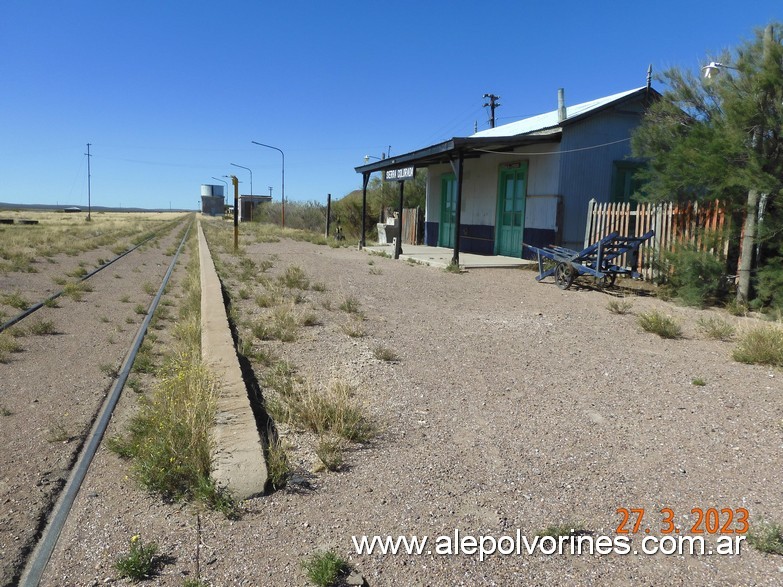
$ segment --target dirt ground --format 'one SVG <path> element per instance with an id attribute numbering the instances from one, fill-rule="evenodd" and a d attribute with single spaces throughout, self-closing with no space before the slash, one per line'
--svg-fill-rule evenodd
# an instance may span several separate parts
<path id="1" fill-rule="evenodd" d="M 633 304 L 630 315 L 610 314 L 606 304 L 619 294 L 578 287 L 563 292 L 550 283 L 536 283 L 530 270 L 480 269 L 457 275 L 342 248 L 337 249 L 288 240 L 262 244 L 251 240 L 243 245 L 249 259 L 274 265 L 262 275 L 273 278 L 295 264 L 325 291 L 307 290 L 296 311 L 316 313 L 318 324 L 301 329 L 296 342 L 254 342 L 295 365 L 300 375 L 321 386 L 336 378 L 351 381 L 381 432 L 369 443 L 352 447 L 340 472 L 319 471 L 306 436 L 282 430 L 297 477 L 285 489 L 242 503 L 243 517 L 236 521 L 183 504 L 166 504 L 139 489 L 125 463 L 102 447 L 81 491 L 41 585 L 64 586 L 119 584 L 113 565 L 135 533 L 158 544 L 166 563 L 149 585 L 178 585 L 197 576 L 208 585 L 308 585 L 300 563 L 318 550 L 333 549 L 373 586 L 532 585 L 783 585 L 783 557 L 759 553 L 743 543 L 740 555 L 642 555 L 642 537 L 664 537 L 664 508 L 671 508 L 679 535 L 692 535 L 693 508 L 748 509 L 751 526 L 762 519 L 783 522 L 783 412 L 781 370 L 735 363 L 731 358 L 732 343 L 709 340 L 697 329 L 698 318 L 718 314 L 744 330 L 756 320 L 680 307 L 648 296 L 625 298 Z M 564 524 L 593 537 L 615 537 L 622 518 L 618 508 L 645 508 L 644 518 L 627 554 L 491 554 L 482 561 L 478 554 L 436 554 L 435 543 L 439 536 L 533 537 L 544 529 Z M 428 536 L 431 554 L 356 554 L 351 539 L 363 536 Z M 636 315 L 654 308 L 681 321 L 683 339 L 667 341 L 640 329 Z M 264 284 L 231 279 L 224 284 L 236 301 L 239 321 L 256 319 L 266 311 L 253 303 Z M 353 318 L 338 307 L 350 295 L 360 303 L 366 337 L 350 337 L 342 326 Z M 136 395 L 124 393 L 116 420 L 122 423 L 136 407 Z M 2 452 L 5 484 L 25 467 Z M 17 357 L 30 369 L 47 369 L 44 357 L 26 353 Z M 396 352 L 398 362 L 376 359 L 372 350 L 380 344 Z M 25 425 L 1 419 L 4 440 Z M 213 252 L 228 266 L 237 260 L 219 250 Z M 705 533 L 705 541 L 712 549 L 718 536 Z M 260 379 L 265 367 L 254 365 Z"/>

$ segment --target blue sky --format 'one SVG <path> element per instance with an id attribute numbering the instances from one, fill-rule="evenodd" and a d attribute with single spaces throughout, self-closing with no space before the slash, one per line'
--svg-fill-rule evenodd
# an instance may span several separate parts
<path id="1" fill-rule="evenodd" d="M 657 2 L 498 0 L 491 2 L 440 0 L 383 2 L 343 0 L 337 2 L 224 0 L 212 2 L 197 0 L 4 0 L 0 17 L 0 202 L 87 204 L 86 142 L 92 143 L 92 205 L 196 208 L 202 183 L 219 183 L 210 178 L 235 173 L 242 183 L 240 193 L 250 193 L 250 173 L 229 163 L 252 168 L 254 193 L 281 197 L 281 153 L 251 144 L 255 140 L 284 150 L 287 200 L 325 200 L 327 192 L 337 199 L 362 184 L 353 167 L 362 164 L 364 155 L 398 154 L 422 147 L 489 127 L 483 93 L 500 95 L 497 124 L 556 109 L 558 87 L 565 88 L 566 103 L 574 104 L 644 85 L 648 63 L 657 72 L 672 66 L 695 69 L 722 49 L 733 47 L 772 20 L 783 20 L 783 5 L 777 0 L 695 2 L 662 0 Z"/>

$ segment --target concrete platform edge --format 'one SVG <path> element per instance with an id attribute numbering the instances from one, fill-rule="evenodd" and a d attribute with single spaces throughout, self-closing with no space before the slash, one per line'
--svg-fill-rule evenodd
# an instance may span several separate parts
<path id="1" fill-rule="evenodd" d="M 262 445 L 236 353 L 223 301 L 221 286 L 200 222 L 198 228 L 201 286 L 202 359 L 218 381 L 219 391 L 216 420 L 212 435 L 214 448 L 212 476 L 219 485 L 228 487 L 234 497 L 241 500 L 263 493 L 268 474 Z"/>

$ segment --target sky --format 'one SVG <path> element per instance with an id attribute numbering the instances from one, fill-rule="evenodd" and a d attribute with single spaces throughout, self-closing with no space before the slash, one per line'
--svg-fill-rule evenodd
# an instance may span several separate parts
<path id="1" fill-rule="evenodd" d="M 230 173 L 239 177 L 241 194 L 250 194 L 250 172 L 231 163 L 251 169 L 253 193 L 281 197 L 283 157 L 279 151 L 251 144 L 251 140 L 276 147 L 285 153 L 285 197 L 291 201 L 325 201 L 328 193 L 335 199 L 361 187 L 361 176 L 354 171 L 366 155 L 401 154 L 489 127 L 483 94 L 500 95 L 497 125 L 556 109 L 558 88 L 563 88 L 569 105 L 644 86 L 648 64 L 658 73 L 672 66 L 695 70 L 722 51 L 751 38 L 755 29 L 783 18 L 781 0 L 726 1 L 659 0 L 655 2 L 500 0 L 353 1 L 246 0 L 3 0 L 0 16 L 0 202 L 88 205 L 87 142 L 90 146 L 90 204 L 96 206 L 194 209 L 200 204 L 201 184 L 221 184 Z"/>

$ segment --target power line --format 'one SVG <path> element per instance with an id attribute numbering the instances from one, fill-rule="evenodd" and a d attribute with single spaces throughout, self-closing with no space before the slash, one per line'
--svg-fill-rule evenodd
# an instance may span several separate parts
<path id="1" fill-rule="evenodd" d="M 475 151 L 481 152 L 489 154 L 508 155 L 540 156 L 558 154 L 563 154 L 591 150 L 601 148 L 624 142 L 630 141 L 630 138 L 626 138 L 619 140 L 592 146 L 559 151 L 541 152 L 538 153 L 534 152 L 518 152 L 496 151 L 481 149 L 475 149 Z"/>

